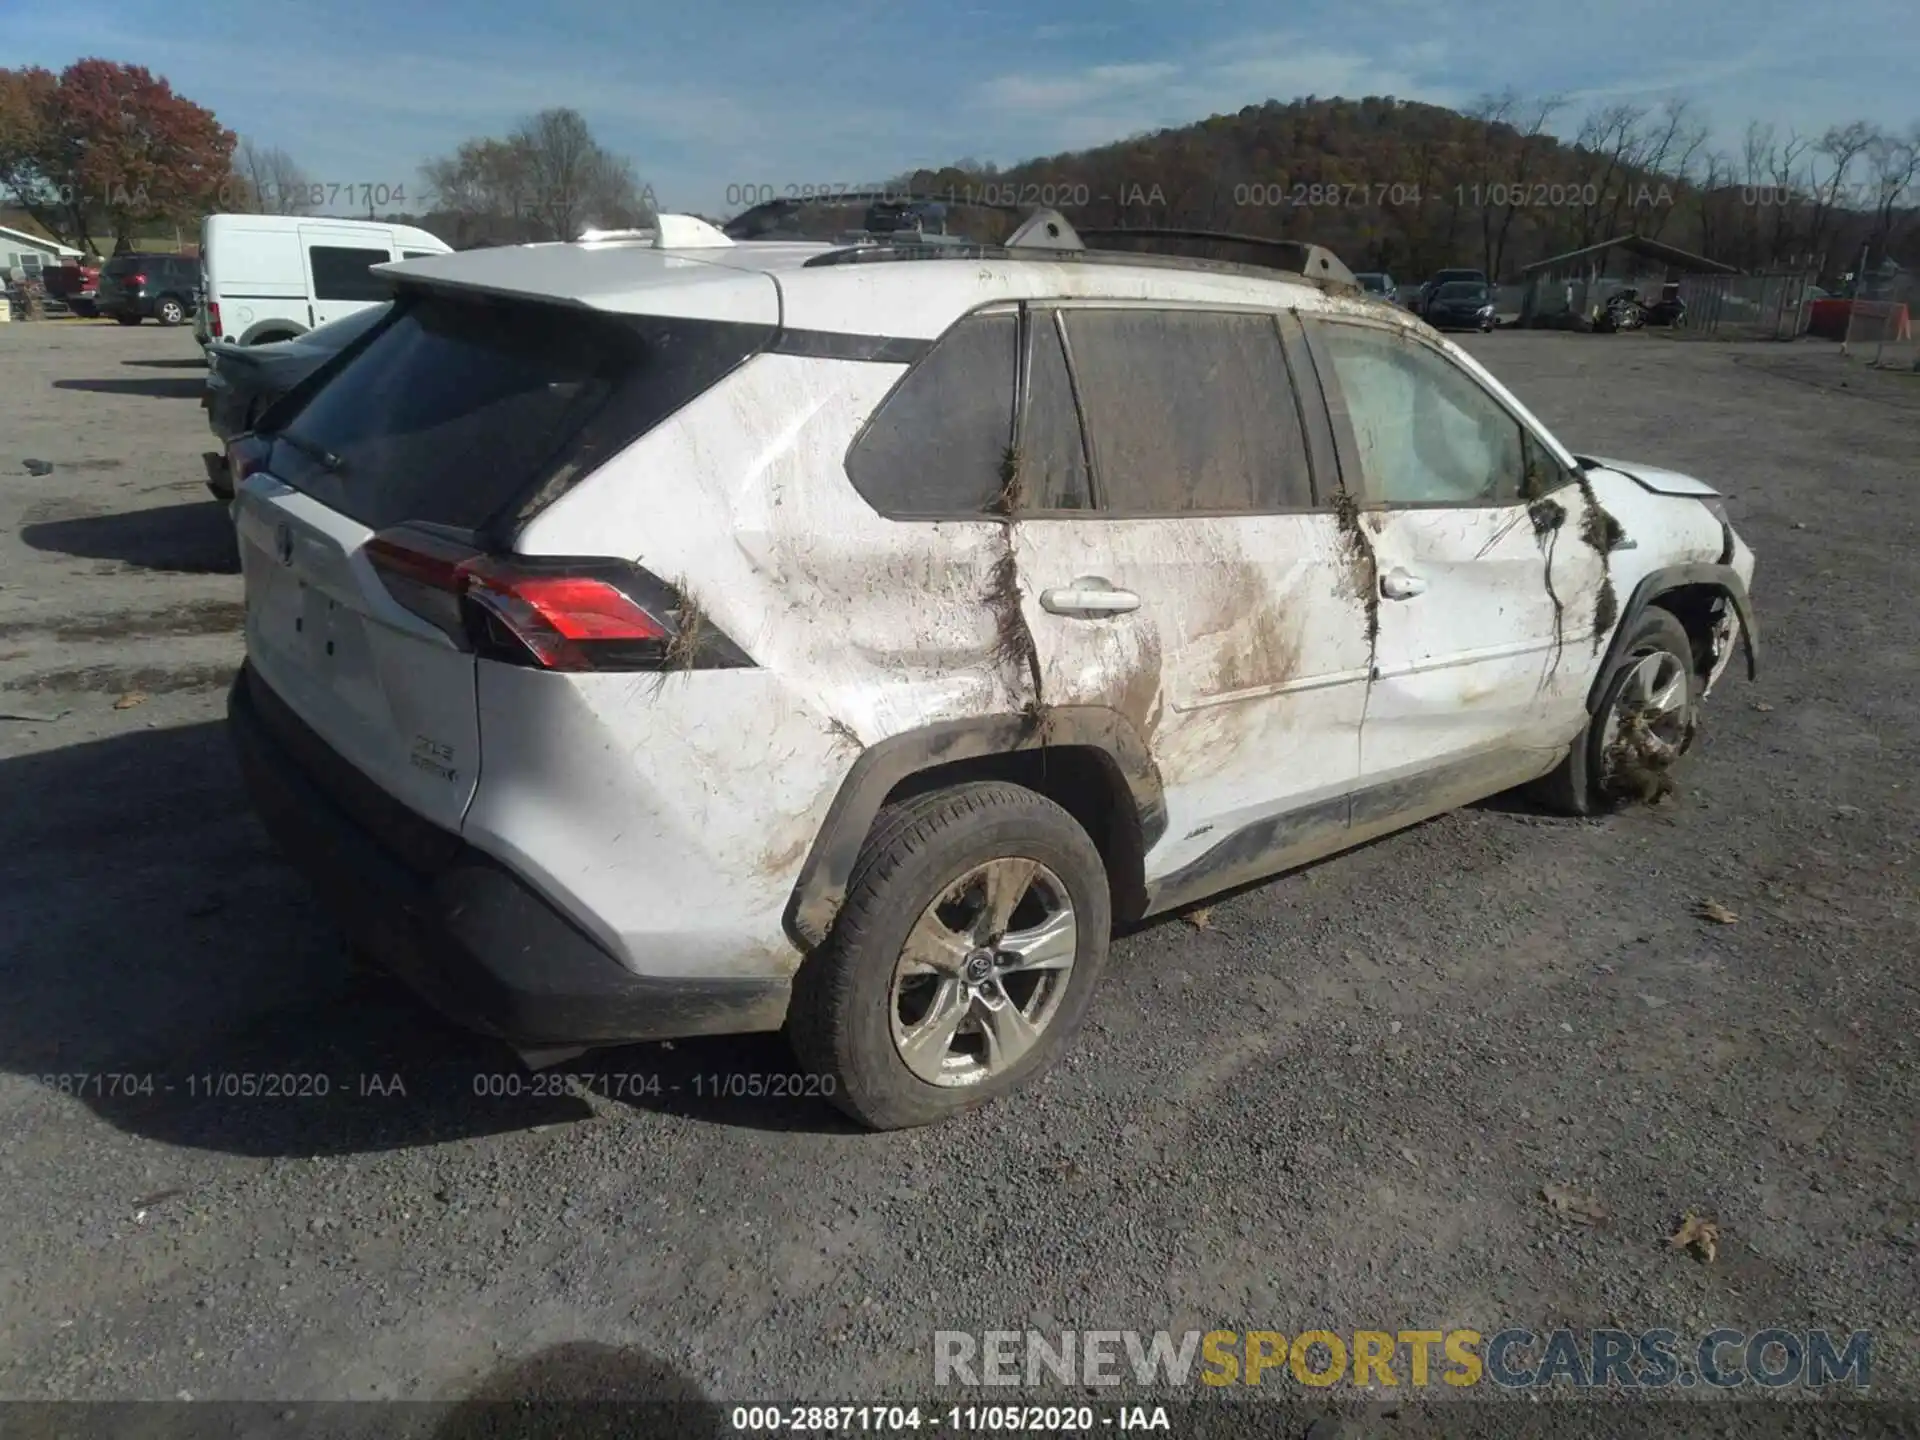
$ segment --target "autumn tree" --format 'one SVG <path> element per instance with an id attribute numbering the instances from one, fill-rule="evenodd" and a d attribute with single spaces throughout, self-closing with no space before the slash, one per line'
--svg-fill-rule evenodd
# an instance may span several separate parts
<path id="1" fill-rule="evenodd" d="M 229 174 L 235 138 L 207 109 L 174 93 L 168 82 L 142 67 L 84 58 L 56 76 L 43 69 L 0 71 L 0 179 L 35 220 L 62 241 L 92 251 L 95 232 L 114 235 L 117 250 L 130 248 L 134 234 L 145 224 L 194 218 L 211 208 Z"/>

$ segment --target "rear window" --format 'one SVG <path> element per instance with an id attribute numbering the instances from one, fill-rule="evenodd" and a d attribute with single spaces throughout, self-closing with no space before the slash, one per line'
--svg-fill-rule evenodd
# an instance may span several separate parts
<path id="1" fill-rule="evenodd" d="M 769 342 L 769 329 L 706 321 L 608 316 L 556 305 L 417 295 L 403 301 L 369 339 L 327 364 L 289 400 L 268 463 L 274 475 L 375 530 L 412 520 L 478 531 L 510 517 L 538 493 L 542 503 L 687 403 Z"/>

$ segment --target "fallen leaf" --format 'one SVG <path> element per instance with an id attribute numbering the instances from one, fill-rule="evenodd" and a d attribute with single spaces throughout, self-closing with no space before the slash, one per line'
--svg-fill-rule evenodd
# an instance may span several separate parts
<path id="1" fill-rule="evenodd" d="M 1211 907 L 1202 907 L 1185 913 L 1183 917 L 1188 923 L 1198 930 L 1207 931 L 1212 929 L 1211 914 Z"/>
<path id="2" fill-rule="evenodd" d="M 1669 1239 L 1670 1249 L 1692 1249 L 1703 1262 L 1711 1263 L 1716 1260 L 1719 1235 L 1717 1222 L 1690 1211 L 1683 1217 L 1678 1229 Z"/>
<path id="3" fill-rule="evenodd" d="M 1710 899 L 1700 902 L 1696 912 L 1699 917 L 1717 924 L 1730 925 L 1737 923 L 1739 916 L 1717 902 Z"/>
<path id="4" fill-rule="evenodd" d="M 1550 1184 L 1542 1187 L 1541 1197 L 1556 1214 L 1581 1224 L 1596 1224 L 1606 1219 L 1608 1214 L 1604 1206 L 1596 1199 L 1565 1186 Z"/>
<path id="5" fill-rule="evenodd" d="M 135 691 L 123 695 L 114 702 L 113 709 L 117 710 L 127 710 L 142 704 L 149 698 L 145 693 Z"/>

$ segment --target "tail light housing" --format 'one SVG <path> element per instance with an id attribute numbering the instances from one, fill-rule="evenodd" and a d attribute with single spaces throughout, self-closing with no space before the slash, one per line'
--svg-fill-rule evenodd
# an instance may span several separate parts
<path id="1" fill-rule="evenodd" d="M 219 305 L 218 302 L 209 302 L 206 306 L 206 310 L 210 337 L 216 339 L 224 338 Z"/>
<path id="2" fill-rule="evenodd" d="M 135 273 L 127 277 L 127 283 L 132 286 L 143 286 L 147 284 L 148 278 L 145 273 Z"/>
<path id="3" fill-rule="evenodd" d="M 685 596 L 641 567 L 621 560 L 492 554 L 477 548 L 466 534 L 411 523 L 381 531 L 364 544 L 363 553 L 394 600 L 482 658 L 557 672 L 652 671 L 748 667 L 752 660 L 692 607 Z"/>
<path id="4" fill-rule="evenodd" d="M 226 449 L 228 472 L 233 487 L 237 490 L 247 477 L 265 466 L 271 447 L 267 441 L 253 432 L 245 432 L 231 439 Z"/>

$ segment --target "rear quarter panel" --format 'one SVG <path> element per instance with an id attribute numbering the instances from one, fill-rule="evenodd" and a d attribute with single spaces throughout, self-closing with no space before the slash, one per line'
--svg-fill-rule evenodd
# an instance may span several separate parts
<path id="1" fill-rule="evenodd" d="M 755 934 L 780 935 L 779 915 L 840 785 L 862 750 L 879 739 L 942 720 L 1018 710 L 1020 678 L 995 659 L 999 631 L 985 597 L 1009 541 L 999 522 L 895 522 L 881 518 L 854 490 L 843 469 L 848 444 L 905 366 L 760 355 L 540 513 L 517 539 L 523 554 L 614 555 L 635 561 L 691 596 L 704 617 L 746 650 L 759 669 L 575 680 L 551 731 L 571 738 L 537 765 L 573 765 L 569 780 L 548 772 L 536 787 L 496 765 L 496 736 L 521 733 L 508 696 L 522 682 L 506 675 L 482 678 L 484 777 L 466 831 L 476 843 L 504 845 L 530 809 L 552 808 L 555 854 L 583 843 L 578 884 L 593 891 L 596 909 L 655 888 L 628 878 L 660 865 L 661 885 L 700 924 L 727 925 L 750 913 Z M 574 802 L 599 813 L 590 843 L 557 836 Z M 514 742 L 513 767 L 544 740 L 530 732 Z"/>

